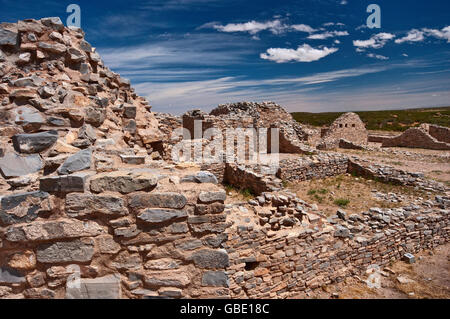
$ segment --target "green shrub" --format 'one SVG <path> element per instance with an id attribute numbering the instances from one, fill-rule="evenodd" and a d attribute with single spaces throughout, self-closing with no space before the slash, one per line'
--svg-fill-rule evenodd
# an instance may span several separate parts
<path id="1" fill-rule="evenodd" d="M 338 206 L 343 207 L 347 207 L 347 206 L 350 202 L 350 200 L 341 198 L 337 199 L 333 202 Z"/>

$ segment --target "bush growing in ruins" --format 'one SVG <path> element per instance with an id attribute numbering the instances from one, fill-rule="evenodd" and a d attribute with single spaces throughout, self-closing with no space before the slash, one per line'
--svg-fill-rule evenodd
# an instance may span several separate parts
<path id="1" fill-rule="evenodd" d="M 350 202 L 350 200 L 341 198 L 334 200 L 334 202 L 335 204 L 341 207 L 347 207 Z"/>

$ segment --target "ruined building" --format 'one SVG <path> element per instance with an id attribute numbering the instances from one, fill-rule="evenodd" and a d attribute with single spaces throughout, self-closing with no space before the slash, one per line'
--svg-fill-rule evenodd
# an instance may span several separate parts
<path id="1" fill-rule="evenodd" d="M 184 125 L 189 128 L 189 117 L 199 117 L 220 127 L 252 124 L 261 127 L 280 127 L 281 151 L 304 153 L 281 163 L 277 176 L 268 176 L 262 168 L 233 166 L 227 168 L 237 184 L 248 184 L 258 190 L 258 196 L 248 202 L 229 203 L 225 189 L 219 182 L 225 170 L 217 173 L 213 166 L 174 162 L 166 155 L 175 142 L 170 133 L 183 126 L 183 121 L 170 115 L 153 113 L 148 102 L 135 93 L 129 82 L 107 68 L 94 48 L 86 41 L 82 30 L 64 26 L 59 17 L 0 24 L 0 298 L 288 298 L 364 273 L 370 264 L 385 265 L 408 252 L 412 253 L 448 242 L 450 237 L 449 216 L 450 198 L 442 194 L 447 190 L 444 185 L 425 179 L 423 175 L 375 165 L 344 156 L 322 153 L 312 155 L 305 151 L 308 132 L 294 122 L 282 108 L 270 103 L 245 103 L 221 106 L 206 116 L 198 113 L 187 116 Z M 435 199 L 396 209 L 374 208 L 360 214 L 327 217 L 315 207 L 283 189 L 283 182 L 339 175 L 347 172 L 436 193 Z"/>
<path id="2" fill-rule="evenodd" d="M 450 150 L 450 128 L 429 124 L 423 124 L 419 127 L 415 128 L 410 128 L 404 132 L 394 137 L 385 137 L 381 139 L 382 147 L 402 147 L 419 148 L 439 150 Z"/>
<path id="3" fill-rule="evenodd" d="M 350 112 L 342 115 L 338 118 L 327 128 L 322 129 L 321 134 L 322 139 L 318 145 L 318 149 L 331 149 L 339 147 L 342 143 L 342 139 L 345 144 L 352 144 L 358 146 L 363 146 L 367 144 L 368 140 L 368 133 L 364 124 L 357 114 Z"/>

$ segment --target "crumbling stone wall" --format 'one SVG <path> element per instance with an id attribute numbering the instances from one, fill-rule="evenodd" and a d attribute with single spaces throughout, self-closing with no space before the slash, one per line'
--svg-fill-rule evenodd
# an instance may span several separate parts
<path id="1" fill-rule="evenodd" d="M 346 277 L 364 274 L 368 266 L 375 264 L 381 267 L 387 265 L 392 261 L 401 259 L 404 253 L 416 253 L 424 249 L 429 249 L 448 242 L 450 237 L 448 211 L 440 209 L 442 199 L 438 198 L 433 207 L 408 207 L 390 210 L 374 208 L 362 214 L 346 216 L 344 212 L 334 218 L 334 225 L 317 215 L 312 219 L 305 217 L 304 227 L 295 227 L 288 231 L 272 231 L 265 229 L 254 229 L 243 226 L 237 229 L 229 229 L 230 237 L 226 244 L 226 248 L 230 256 L 230 266 L 227 272 L 230 277 L 230 290 L 232 298 L 280 298 L 295 297 L 326 285 L 343 281 Z M 306 213 L 307 216 L 314 216 L 314 213 Z"/>
<path id="2" fill-rule="evenodd" d="M 183 127 L 189 130 L 192 139 L 194 136 L 194 121 L 202 121 L 202 133 L 209 128 L 215 128 L 221 131 L 224 136 L 227 128 L 265 128 L 269 129 L 268 136 L 268 146 L 269 152 L 271 143 L 270 128 L 279 128 L 279 153 L 311 153 L 315 150 L 307 145 L 308 139 L 312 132 L 295 121 L 290 114 L 285 111 L 282 107 L 272 102 L 239 102 L 241 103 L 224 104 L 220 105 L 208 114 L 199 110 L 189 111 L 183 115 Z"/>
<path id="3" fill-rule="evenodd" d="M 382 147 L 403 147 L 420 148 L 440 150 L 450 150 L 450 143 L 440 141 L 428 133 L 426 129 L 422 127 L 417 128 L 410 128 L 401 134 L 397 136 L 391 138 L 387 138 L 383 140 Z M 444 136 L 440 136 L 440 133 L 446 132 L 443 130 L 434 128 L 433 133 L 439 136 L 442 140 L 446 140 L 445 133 Z"/>
<path id="4" fill-rule="evenodd" d="M 441 142 L 450 143 L 450 128 L 442 126 L 435 125 L 429 124 L 424 124 L 426 125 L 421 125 L 427 127 L 428 133 L 433 137 L 439 141 Z"/>
<path id="5" fill-rule="evenodd" d="M 361 120 L 357 114 L 350 112 L 342 115 L 337 119 L 327 128 L 322 130 L 321 134 L 322 136 L 322 141 L 316 146 L 320 149 L 332 149 L 338 147 L 341 139 L 343 139 L 354 144 L 361 145 L 366 145 L 368 141 L 368 133 L 365 127 L 365 125 Z"/>
<path id="6" fill-rule="evenodd" d="M 348 160 L 347 156 L 322 154 L 315 156 L 306 156 L 293 159 L 284 159 L 280 161 L 277 177 L 285 181 L 302 181 L 314 179 L 319 179 L 343 174 L 347 173 L 348 167 Z"/>

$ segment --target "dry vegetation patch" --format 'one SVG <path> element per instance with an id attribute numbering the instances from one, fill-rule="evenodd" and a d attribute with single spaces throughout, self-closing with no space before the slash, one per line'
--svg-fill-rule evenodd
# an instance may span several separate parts
<path id="1" fill-rule="evenodd" d="M 313 180 L 295 183 L 288 183 L 287 188 L 290 191 L 296 193 L 298 197 L 310 203 L 315 203 L 326 215 L 335 215 L 337 208 L 343 208 L 350 213 L 360 213 L 367 210 L 371 207 L 389 208 L 393 208 L 407 205 L 419 197 L 426 198 L 430 198 L 430 196 L 424 192 L 408 187 L 388 184 L 356 177 L 347 174 L 323 179 Z M 392 193 L 399 197 L 403 196 L 404 200 L 397 202 L 383 200 L 375 197 L 376 193 L 388 194 Z"/>

